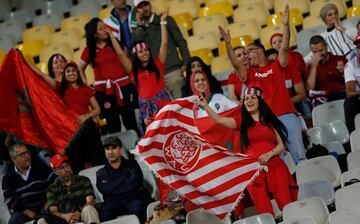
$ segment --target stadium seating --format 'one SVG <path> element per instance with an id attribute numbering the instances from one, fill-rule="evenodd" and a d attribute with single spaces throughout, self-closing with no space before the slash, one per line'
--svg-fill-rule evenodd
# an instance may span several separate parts
<path id="1" fill-rule="evenodd" d="M 317 27 L 320 26 L 325 25 L 323 21 L 321 19 L 319 15 L 311 15 L 306 17 L 305 17 L 303 22 L 303 26 L 304 30 L 306 30 L 313 27 Z"/>
<path id="2" fill-rule="evenodd" d="M 227 17 L 229 17 L 233 15 L 233 10 L 232 5 L 230 2 L 226 1 L 223 1 L 219 2 L 213 3 L 199 9 L 199 14 L 198 12 L 199 17 L 203 17 L 221 13 L 222 14 L 223 14 Z"/>
<path id="3" fill-rule="evenodd" d="M 264 5 L 260 3 L 254 3 L 254 4 L 242 6 L 239 6 L 238 8 L 234 10 L 234 15 L 233 15 L 235 23 L 243 20 L 253 19 L 257 21 L 260 26 L 266 25 L 266 20 L 269 13 L 266 9 Z"/>
<path id="4" fill-rule="evenodd" d="M 173 16 L 174 19 L 178 25 L 183 25 L 188 31 L 192 29 L 193 27 L 193 20 L 191 14 L 187 12 L 183 13 L 182 13 L 174 15 Z"/>
<path id="5" fill-rule="evenodd" d="M 85 14 L 88 14 L 92 16 L 93 17 L 97 17 L 99 12 L 100 8 L 97 4 L 90 1 L 86 1 L 76 5 L 72 6 L 70 10 L 70 14 L 73 16 L 77 16 Z"/>
<path id="6" fill-rule="evenodd" d="M 228 28 L 232 37 L 237 37 L 241 36 L 250 35 L 254 41 L 260 38 L 260 32 L 261 28 L 257 22 L 257 21 L 253 19 L 248 19 L 250 20 L 244 20 L 232 23 L 233 24 L 229 24 L 227 28 Z"/>
<path id="7" fill-rule="evenodd" d="M 297 165 L 296 170 L 296 178 L 298 184 L 302 184 L 307 182 L 316 180 L 327 179 L 331 183 L 334 188 L 340 185 L 341 170 L 337 161 L 333 156 L 327 155 L 329 156 L 324 156 L 313 158 L 308 160 L 302 161 Z"/>
<path id="8" fill-rule="evenodd" d="M 36 64 L 36 67 L 42 72 L 46 74 L 48 74 L 48 72 L 47 63 L 43 62 L 40 62 Z"/>
<path id="9" fill-rule="evenodd" d="M 348 170 L 352 170 L 355 169 L 360 168 L 360 150 L 356 151 L 354 151 L 349 153 L 347 156 L 347 158 Z"/>
<path id="10" fill-rule="evenodd" d="M 325 179 L 319 179 L 321 180 L 317 180 L 301 183 L 303 184 L 299 184 L 298 199 L 299 200 L 301 200 L 317 196 L 321 197 L 324 201 L 326 205 L 330 205 L 334 203 L 335 197 L 335 192 L 333 187 L 329 181 Z"/>
<path id="11" fill-rule="evenodd" d="M 355 126 L 355 130 L 360 130 L 360 114 L 357 114 L 354 119 Z"/>
<path id="12" fill-rule="evenodd" d="M 296 217 L 288 219 L 286 222 L 286 224 L 317 224 L 320 222 L 317 222 L 313 216 L 310 216 L 306 215 L 304 216 Z"/>
<path id="13" fill-rule="evenodd" d="M 191 57 L 192 57 L 196 56 L 201 58 L 204 62 L 205 64 L 210 65 L 214 57 L 211 49 L 209 48 L 201 48 L 203 49 L 199 49 L 191 51 L 190 52 Z"/>
<path id="14" fill-rule="evenodd" d="M 55 32 L 55 29 L 53 25 L 49 24 L 45 24 L 43 25 L 37 26 L 27 29 L 23 32 L 23 42 L 33 41 L 35 40 L 39 40 L 43 41 L 44 45 L 46 45 L 49 43 L 49 39 L 51 35 Z"/>
<path id="15" fill-rule="evenodd" d="M 0 30 L 1 34 L 10 34 L 15 42 L 21 42 L 22 40 L 22 36 L 25 26 L 17 21 L 13 20 L 8 20 L 0 24 Z"/>
<path id="16" fill-rule="evenodd" d="M 75 29 L 79 33 L 81 37 L 84 37 L 85 35 L 85 30 L 84 28 L 86 23 L 91 20 L 91 15 L 87 14 L 81 14 L 83 15 L 73 16 L 69 17 L 62 20 L 61 23 L 61 30 L 63 31 L 71 29 Z"/>
<path id="17" fill-rule="evenodd" d="M 192 17 L 192 18 L 196 18 L 198 15 L 199 7 L 198 3 L 197 5 L 194 1 L 174 0 L 173 0 L 169 3 L 168 8 L 169 6 L 169 15 L 177 15 L 183 13 L 190 13 Z"/>
<path id="18" fill-rule="evenodd" d="M 124 215 L 126 216 L 122 216 L 117 218 L 116 219 L 104 222 L 101 223 L 103 224 L 140 224 L 140 222 L 137 216 L 135 215 Z"/>
<path id="19" fill-rule="evenodd" d="M 168 1 L 166 0 L 152 0 L 151 3 L 153 12 L 157 13 L 155 14 L 160 14 L 166 10 L 167 9 L 167 5 Z"/>
<path id="20" fill-rule="evenodd" d="M 59 43 L 61 44 L 51 45 L 50 45 L 41 49 L 40 52 L 40 61 L 43 62 L 47 62 L 51 55 L 55 54 L 56 53 L 62 54 L 68 60 L 72 60 L 73 54 L 73 52 L 71 48 L 72 47 L 65 43 Z"/>
<path id="21" fill-rule="evenodd" d="M 135 158 L 139 165 L 142 171 L 144 180 L 144 186 L 150 193 L 152 198 L 156 200 L 159 200 L 160 194 L 159 196 L 159 191 L 157 185 L 157 181 L 154 175 L 147 165 L 145 164 L 146 163 L 136 156 Z"/>
<path id="22" fill-rule="evenodd" d="M 80 46 L 81 35 L 77 32 L 79 31 L 75 29 L 66 29 L 68 30 L 63 30 L 52 34 L 49 39 L 49 45 L 54 45 L 63 43 L 67 43 L 71 48 L 73 50 L 78 49 Z"/>
<path id="23" fill-rule="evenodd" d="M 310 53 L 309 42 L 309 41 L 312 36 L 321 34 L 322 32 L 326 30 L 326 26 L 324 26 L 323 24 L 320 26 L 309 28 L 307 28 L 303 30 L 298 33 L 297 44 L 297 50 L 304 56 L 308 55 Z M 303 26 L 305 26 L 305 19 L 304 22 Z M 308 18 L 307 16 L 306 18 Z"/>
<path id="24" fill-rule="evenodd" d="M 283 217 L 284 223 L 292 223 L 288 221 L 305 216 L 312 216 L 318 224 L 326 224 L 328 219 L 329 213 L 328 209 L 324 201 L 321 197 L 313 197 L 302 200 L 299 200 L 286 205 L 283 210 Z"/>
<path id="25" fill-rule="evenodd" d="M 12 48 L 16 45 L 16 41 L 15 43 L 14 39 L 11 34 L 5 34 L 7 33 L 0 35 L 0 49 L 1 47 L 4 51 L 8 52 L 7 51 Z"/>
<path id="26" fill-rule="evenodd" d="M 22 49 L 23 54 L 31 57 L 35 57 L 39 56 L 40 50 L 40 49 L 44 47 L 44 42 L 41 40 L 35 40 L 33 41 L 24 42 L 23 44 Z"/>
<path id="27" fill-rule="evenodd" d="M 33 10 L 24 8 L 19 10 L 13 11 L 8 14 L 6 19 L 9 20 L 15 20 L 20 23 L 24 26 L 26 26 L 26 24 L 31 23 L 33 18 L 34 18 L 36 14 L 35 13 Z"/>
<path id="28" fill-rule="evenodd" d="M 105 165 L 101 165 L 97 166 L 85 169 L 79 172 L 79 175 L 87 177 L 90 179 L 92 186 L 94 190 L 95 197 L 95 201 L 96 203 L 100 203 L 104 201 L 103 198 L 102 194 L 99 191 L 96 186 L 96 173 L 99 169 L 103 167 Z"/>
<path id="29" fill-rule="evenodd" d="M 3 0 L 1 1 L 0 14 L 0 21 L 5 20 L 7 15 L 11 12 L 11 5 L 9 1 Z"/>
<path id="30" fill-rule="evenodd" d="M 352 169 L 347 171 L 343 173 L 342 172 L 341 179 L 341 187 L 344 187 L 346 183 L 347 183 L 352 180 L 360 180 L 360 168 L 354 168 L 356 169 Z"/>
<path id="31" fill-rule="evenodd" d="M 212 4 L 225 1 L 230 2 L 232 5 L 233 6 L 237 5 L 237 0 L 195 0 L 199 2 L 203 1 L 204 2 L 206 6 Z"/>
<path id="32" fill-rule="evenodd" d="M 33 26 L 38 26 L 46 24 L 50 24 L 53 25 L 56 30 L 61 28 L 60 27 L 61 17 L 55 13 L 47 14 L 46 13 L 35 17 L 34 16 L 33 22 Z"/>
<path id="33" fill-rule="evenodd" d="M 193 31 L 194 35 L 198 35 L 210 32 L 214 32 L 215 33 L 220 37 L 220 34 L 218 30 L 218 26 L 221 26 L 225 28 L 226 30 L 228 23 L 228 22 L 226 18 L 223 14 L 215 14 L 208 16 L 199 18 L 194 20 L 193 25 Z"/>
<path id="34" fill-rule="evenodd" d="M 208 33 L 207 33 L 199 35 L 195 35 L 191 36 L 186 39 L 187 41 L 189 51 L 192 51 L 205 48 L 215 49 L 217 48 L 220 41 L 217 34 L 214 32 L 210 32 Z"/>
<path id="35" fill-rule="evenodd" d="M 273 34 L 278 33 L 282 33 L 282 26 L 269 26 L 262 28 L 260 31 L 260 40 L 263 45 L 264 45 L 265 49 L 270 49 L 271 47 L 270 42 L 270 38 Z M 291 34 L 290 41 L 290 47 L 296 46 L 297 34 L 297 32 L 294 26 L 290 25 L 290 36 Z"/>
<path id="36" fill-rule="evenodd" d="M 112 11 L 113 7 L 106 7 L 108 8 L 102 9 L 100 10 L 98 14 L 98 17 L 102 20 L 103 20 L 110 15 L 111 11 Z"/>
<path id="37" fill-rule="evenodd" d="M 336 211 L 332 212 L 329 216 L 329 224 L 352 224 L 358 224 L 358 223 L 360 219 L 360 214 L 359 210 L 360 208 L 357 208 L 358 206 L 355 208 L 350 210 L 346 210 Z"/>
<path id="38" fill-rule="evenodd" d="M 345 118 L 343 106 L 344 102 L 344 100 L 337 100 L 335 101 L 334 101 L 322 104 L 315 107 L 312 112 L 313 125 L 315 126 L 319 126 L 333 121 L 338 120 L 345 122 Z"/>
<path id="39" fill-rule="evenodd" d="M 72 4 L 71 1 L 72 0 L 54 0 L 52 1 L 46 1 L 45 4 L 43 12 L 44 13 L 50 14 L 55 13 L 63 17 L 65 13 L 69 12 Z"/>
<path id="40" fill-rule="evenodd" d="M 249 217 L 233 222 L 233 224 L 264 224 L 262 223 L 271 224 L 276 224 L 276 223 L 272 215 L 268 213 L 266 213 L 264 214 L 257 215 L 255 216 Z"/>
<path id="41" fill-rule="evenodd" d="M 1 68 L 1 63 L 2 63 L 5 57 L 5 52 L 1 47 L 0 49 L 0 66 Z"/>
<path id="42" fill-rule="evenodd" d="M 310 2 L 310 15 L 318 15 L 320 11 L 321 8 L 325 5 L 329 3 L 332 3 L 336 5 L 338 9 L 339 13 L 339 17 L 341 18 L 345 17 L 346 13 L 345 8 L 346 10 L 346 6 L 344 1 L 342 0 L 315 0 Z"/>
<path id="43" fill-rule="evenodd" d="M 278 13 L 283 11 L 285 7 L 285 6 L 288 2 L 290 8 L 296 8 L 298 9 L 304 14 L 309 12 L 309 2 L 311 1 L 305 0 L 288 0 L 286 1 L 274 1 L 274 7 L 275 13 Z"/>
<path id="44" fill-rule="evenodd" d="M 346 12 L 346 16 L 348 19 L 360 16 L 360 5 L 356 5 L 358 6 L 355 6 L 348 8 Z"/>
<path id="45" fill-rule="evenodd" d="M 354 207 L 359 205 L 360 203 L 360 183 L 355 183 L 348 186 L 343 187 L 339 189 L 335 192 L 335 201 L 336 211 L 343 211 L 350 210 Z"/>
<path id="46" fill-rule="evenodd" d="M 356 130 L 352 132 L 350 136 L 350 139 L 351 151 L 356 151 L 360 150 L 360 130 Z"/>
<path id="47" fill-rule="evenodd" d="M 233 37 L 231 40 L 231 46 L 234 48 L 238 46 L 242 46 L 246 47 L 250 44 L 253 43 L 253 39 L 248 35 L 244 35 L 246 36 L 241 36 L 235 37 L 237 36 L 231 36 Z M 226 49 L 226 45 L 224 41 L 221 41 L 218 46 L 219 56 L 227 55 Z"/>
<path id="48" fill-rule="evenodd" d="M 219 73 L 232 71 L 235 69 L 232 66 L 230 61 L 227 56 L 220 56 L 215 58 L 214 58 L 211 64 L 211 70 L 214 75 Z"/>
<path id="49" fill-rule="evenodd" d="M 304 19 L 300 10 L 296 8 L 291 8 L 293 9 L 290 9 L 289 21 L 291 25 L 297 26 L 302 25 Z M 267 25 L 270 26 L 278 26 L 282 24 L 281 20 L 281 16 L 280 13 L 276 13 L 276 14 L 269 15 L 267 18 Z"/>
<path id="50" fill-rule="evenodd" d="M 200 208 L 201 209 L 196 209 L 191 211 L 187 213 L 186 218 L 186 224 L 197 224 L 201 223 L 214 224 L 223 224 L 223 223 L 220 219 L 204 210 Z"/>
<path id="51" fill-rule="evenodd" d="M 240 6 L 250 5 L 256 3 L 260 3 L 269 11 L 273 9 L 274 7 L 274 1 L 272 0 L 237 0 L 237 5 Z"/>

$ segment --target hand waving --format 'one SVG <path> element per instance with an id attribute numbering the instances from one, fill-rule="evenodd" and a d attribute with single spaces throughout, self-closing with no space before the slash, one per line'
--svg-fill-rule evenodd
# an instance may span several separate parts
<path id="1" fill-rule="evenodd" d="M 221 36 L 224 40 L 226 44 L 230 44 L 231 42 L 231 36 L 229 30 L 224 31 L 226 30 L 221 26 L 217 27 L 219 28 L 219 33 L 220 31 Z"/>
<path id="2" fill-rule="evenodd" d="M 281 16 L 282 24 L 284 25 L 288 25 L 289 23 L 289 17 L 290 11 L 288 3 L 285 7 L 285 8 L 284 12 L 279 13 L 281 14 Z"/>

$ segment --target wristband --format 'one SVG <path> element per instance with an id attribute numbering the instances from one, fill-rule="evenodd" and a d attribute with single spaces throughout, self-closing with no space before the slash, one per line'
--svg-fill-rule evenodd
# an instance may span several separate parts
<path id="1" fill-rule="evenodd" d="M 161 20 L 160 25 L 167 25 L 167 21 L 162 21 Z"/>

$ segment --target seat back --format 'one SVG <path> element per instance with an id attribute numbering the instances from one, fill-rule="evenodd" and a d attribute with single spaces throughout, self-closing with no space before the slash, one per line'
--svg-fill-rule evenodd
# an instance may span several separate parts
<path id="1" fill-rule="evenodd" d="M 334 202 L 335 197 L 335 193 L 334 189 L 329 181 L 325 179 L 322 180 L 316 180 L 303 183 L 299 185 L 298 198 L 298 200 L 301 200 L 312 197 L 317 196 L 321 197 L 325 202 L 328 206 Z"/>
<path id="2" fill-rule="evenodd" d="M 196 18 L 198 16 L 199 6 L 199 5 L 195 3 L 195 1 L 174 0 L 173 0 L 169 3 L 168 8 L 169 6 L 169 15 L 176 15 L 181 13 L 185 13 L 187 12 L 191 14 L 192 18 Z"/>
<path id="3" fill-rule="evenodd" d="M 270 49 L 271 47 L 270 42 L 270 38 L 273 34 L 278 33 L 282 33 L 282 26 L 269 26 L 262 28 L 260 31 L 260 40 L 266 49 Z M 294 26 L 292 25 L 290 25 L 290 31 L 291 35 L 290 40 L 290 47 L 296 46 L 297 34 L 297 32 Z"/>
<path id="4" fill-rule="evenodd" d="M 204 210 L 200 208 L 201 209 L 196 209 L 191 211 L 187 213 L 186 218 L 186 223 L 189 224 L 197 224 L 201 223 L 212 224 L 223 224 L 223 223 L 220 219 Z"/>
<path id="5" fill-rule="evenodd" d="M 228 22 L 224 14 L 215 14 L 208 16 L 199 18 L 194 20 L 193 25 L 193 31 L 194 35 L 198 35 L 207 33 L 212 32 L 213 32 L 218 36 L 220 37 L 220 32 L 219 34 L 218 26 L 221 26 L 226 29 L 228 25 Z"/>
<path id="6" fill-rule="evenodd" d="M 234 11 L 234 15 L 233 15 L 235 23 L 243 20 L 253 19 L 256 20 L 259 25 L 261 26 L 266 25 L 266 20 L 269 13 L 263 4 L 259 3 L 253 3 L 255 4 L 240 6 L 235 10 Z"/>
<path id="7" fill-rule="evenodd" d="M 304 56 L 308 55 L 310 53 L 309 42 L 309 41 L 312 36 L 321 34 L 324 30 L 325 31 L 326 28 L 327 27 L 322 24 L 321 26 L 318 26 L 310 28 L 305 28 L 301 31 L 298 33 L 297 44 L 297 48 L 300 53 Z M 303 26 L 305 27 L 305 23 L 307 16 L 304 20 Z"/>
<path id="8" fill-rule="evenodd" d="M 78 4 L 71 7 L 70 12 L 71 16 L 76 16 L 80 15 L 87 14 L 91 15 L 93 17 L 97 17 L 99 12 L 100 8 L 97 4 L 90 1 L 86 1 Z"/>
<path id="9" fill-rule="evenodd" d="M 198 12 L 199 17 L 203 17 L 207 16 L 221 13 L 225 15 L 227 17 L 229 17 L 233 15 L 233 11 L 232 4 L 228 1 L 223 1 L 219 2 L 213 3 L 199 9 L 199 14 Z"/>
<path id="10" fill-rule="evenodd" d="M 253 19 L 248 19 L 250 20 L 243 20 L 229 24 L 228 28 L 232 37 L 235 37 L 249 35 L 251 36 L 253 40 L 259 39 L 260 37 L 260 32 L 261 28 L 257 21 Z"/>
<path id="11" fill-rule="evenodd" d="M 316 0 L 310 2 L 310 15 L 318 15 L 320 11 L 323 6 L 329 3 L 331 3 L 337 6 L 339 13 L 339 18 L 341 18 L 345 17 L 346 13 L 345 8 L 346 10 L 346 6 L 344 1 L 340 0 Z"/>
<path id="12" fill-rule="evenodd" d="M 336 152 L 339 156 L 340 154 L 344 154 L 346 153 L 344 147 L 340 142 L 336 141 L 332 141 L 332 142 L 325 143 L 324 145 L 328 150 L 330 152 Z"/>
<path id="13" fill-rule="evenodd" d="M 75 29 L 79 33 L 81 37 L 84 37 L 85 35 L 85 31 L 84 26 L 85 28 L 86 23 L 90 21 L 91 17 L 89 14 L 81 14 L 83 15 L 73 16 L 69 17 L 62 20 L 61 23 L 61 30 L 66 30 Z"/>
<path id="14" fill-rule="evenodd" d="M 51 24 L 53 25 L 55 29 L 60 29 L 60 26 L 61 18 L 58 14 L 54 13 L 48 14 L 44 13 L 44 14 L 34 17 L 33 21 L 33 25 L 36 26 L 38 26 L 46 24 Z"/>
<path id="15" fill-rule="evenodd" d="M 7 21 L 0 23 L 0 33 L 3 34 L 10 34 L 16 42 L 18 42 L 22 41 L 22 37 L 25 26 L 19 22 L 17 21 L 11 20 L 7 20 Z"/>
<path id="16" fill-rule="evenodd" d="M 290 219 L 283 223 L 286 224 L 318 224 L 313 216 L 300 216 L 302 217 L 297 217 Z"/>
<path id="17" fill-rule="evenodd" d="M 266 214 L 261 214 L 249 217 L 233 222 L 233 224 L 264 224 L 262 223 L 271 224 L 276 224 L 276 223 L 272 215 L 268 213 L 264 213 Z"/>
<path id="18" fill-rule="evenodd" d="M 150 192 L 151 196 L 154 200 L 159 200 L 159 191 L 157 185 L 157 181 L 154 175 L 147 165 L 146 165 L 144 161 L 143 161 L 137 157 L 135 157 L 135 158 L 139 165 L 142 171 L 144 180 L 144 187 Z"/>
<path id="19" fill-rule="evenodd" d="M 360 130 L 360 114 L 357 114 L 354 119 L 355 129 L 356 130 Z"/>
<path id="20" fill-rule="evenodd" d="M 355 130 L 351 133 L 350 138 L 351 151 L 356 151 L 360 150 L 360 128 L 359 130 Z"/>
<path id="21" fill-rule="evenodd" d="M 6 52 L 10 50 L 11 48 L 15 47 L 16 43 L 14 40 L 14 39 L 11 34 L 2 34 L 0 37 L 0 48 L 4 49 Z"/>
<path id="22" fill-rule="evenodd" d="M 230 72 L 234 70 L 229 59 L 225 54 L 224 56 L 220 56 L 213 59 L 211 66 L 211 70 L 214 75 L 219 73 Z"/>
<path id="23" fill-rule="evenodd" d="M 348 186 L 343 187 L 339 189 L 335 192 L 335 201 L 336 211 L 343 211 L 350 210 L 355 206 L 359 205 L 360 203 L 360 183 L 355 183 Z"/>
<path id="24" fill-rule="evenodd" d="M 350 139 L 349 131 L 348 130 L 346 125 L 344 121 L 338 120 L 334 121 L 333 121 L 325 125 L 325 126 L 327 130 L 330 134 L 333 141 L 337 141 L 343 144 L 348 142 Z"/>
<path id="25" fill-rule="evenodd" d="M 205 34 L 195 35 L 191 36 L 186 39 L 187 41 L 189 51 L 191 51 L 206 48 L 215 49 L 217 48 L 220 41 L 216 33 L 214 32 L 210 32 Z"/>
<path id="26" fill-rule="evenodd" d="M 104 201 L 102 195 L 97 188 L 96 183 L 96 173 L 99 169 L 104 167 L 104 165 L 100 165 L 98 166 L 97 166 L 82 170 L 79 173 L 79 175 L 87 177 L 90 179 L 92 186 L 94 190 L 95 197 L 95 201 L 96 203 L 100 203 Z"/>
<path id="27" fill-rule="evenodd" d="M 297 165 L 296 170 L 297 183 L 300 184 L 307 182 L 316 180 L 327 179 L 331 183 L 334 188 L 340 185 L 341 170 L 337 161 L 333 156 L 327 155 L 329 156 L 322 156 L 303 161 L 302 161 Z"/>
<path id="28" fill-rule="evenodd" d="M 291 223 L 290 221 L 300 217 L 309 216 L 313 217 L 318 224 L 326 224 L 328 219 L 329 213 L 328 209 L 324 201 L 321 197 L 313 197 L 302 200 L 300 200 L 287 204 L 283 209 L 283 217 L 284 223 Z"/>
<path id="29" fill-rule="evenodd" d="M 349 153 L 347 156 L 347 158 L 348 170 L 357 169 L 355 168 L 360 168 L 360 150 L 356 151 L 354 151 Z"/>
<path id="30" fill-rule="evenodd" d="M 341 223 L 345 224 L 357 224 L 359 223 L 360 215 L 360 210 L 359 206 L 355 206 L 357 207 L 351 210 L 343 210 L 339 211 L 337 210 L 333 212 L 329 215 L 329 224 L 337 224 Z"/>
<path id="31" fill-rule="evenodd" d="M 289 6 L 292 10 L 292 8 L 297 8 L 304 14 L 309 12 L 309 1 L 307 0 L 289 0 L 285 1 L 274 1 L 274 7 L 275 13 L 278 13 L 283 12 L 286 4 L 289 4 Z"/>
<path id="32" fill-rule="evenodd" d="M 23 42 L 38 40 L 42 40 L 46 46 L 49 42 L 49 39 L 51 35 L 55 32 L 55 29 L 53 25 L 49 24 L 44 24 L 46 25 L 42 25 L 34 27 L 27 29 L 23 32 Z"/>
<path id="33" fill-rule="evenodd" d="M 349 170 L 343 173 L 342 172 L 341 179 L 341 187 L 344 187 L 346 183 L 353 179 L 355 179 L 360 180 L 360 168 L 354 168 L 356 169 Z"/>
<path id="34" fill-rule="evenodd" d="M 50 45 L 41 49 L 40 50 L 40 61 L 43 62 L 47 62 L 51 55 L 55 54 L 56 53 L 61 54 L 68 60 L 72 60 L 73 54 L 73 52 L 70 46 L 66 43 L 59 43 L 61 44 Z"/>
<path id="35" fill-rule="evenodd" d="M 344 122 L 345 122 L 344 107 L 343 108 L 344 103 L 344 99 L 340 100 L 338 100 L 322 104 L 315 107 L 312 112 L 313 126 L 320 126 L 333 121 L 340 120 Z"/>
<path id="36" fill-rule="evenodd" d="M 191 57 L 195 57 L 195 56 L 199 57 L 203 60 L 205 64 L 210 65 L 214 57 L 211 49 L 209 48 L 204 48 L 200 49 L 191 51 L 190 52 Z"/>

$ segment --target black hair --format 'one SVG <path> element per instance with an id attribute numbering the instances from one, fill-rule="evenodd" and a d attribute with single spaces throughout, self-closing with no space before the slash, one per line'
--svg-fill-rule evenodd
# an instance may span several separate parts
<path id="1" fill-rule="evenodd" d="M 142 68 L 151 72 L 154 72 L 156 76 L 157 81 L 161 80 L 160 79 L 160 73 L 159 69 L 156 65 L 153 59 L 152 60 L 152 55 L 150 47 L 148 49 L 150 54 L 148 63 L 147 63 L 146 67 L 143 67 L 141 60 L 138 57 L 136 52 L 133 53 L 133 68 L 134 76 L 136 84 L 138 84 L 138 80 L 139 70 Z M 133 43 L 133 46 L 135 46 L 140 43 L 145 43 L 147 42 L 140 40 L 142 41 L 137 41 Z M 148 43 L 147 45 L 149 46 Z"/>
<path id="2" fill-rule="evenodd" d="M 267 57 L 274 54 L 278 54 L 278 51 L 276 49 L 272 48 L 265 51 L 265 56 Z"/>
<path id="3" fill-rule="evenodd" d="M 263 50 L 263 51 L 265 55 L 265 50 L 266 52 L 264 45 L 260 44 L 262 43 L 256 42 L 252 42 L 254 43 L 249 44 L 249 46 L 254 46 Z"/>
<path id="4" fill-rule="evenodd" d="M 325 46 L 327 46 L 325 39 L 321 36 L 320 35 L 316 35 L 314 36 L 313 36 L 310 38 L 309 45 L 315 45 L 321 43 Z"/>
<path id="5" fill-rule="evenodd" d="M 59 94 L 61 98 L 64 98 L 65 94 L 66 91 L 69 85 L 68 81 L 66 80 L 65 73 L 65 69 L 68 67 L 72 67 L 76 68 L 78 77 L 76 81 L 76 83 L 80 86 L 81 86 L 85 85 L 80 75 L 80 70 L 78 68 L 71 64 L 69 64 L 65 66 L 63 71 L 62 74 L 62 78 L 59 89 Z"/>
<path id="6" fill-rule="evenodd" d="M 284 125 L 271 110 L 270 108 L 264 100 L 260 97 L 256 96 L 258 100 L 258 106 L 260 117 L 260 122 L 265 125 L 276 130 L 280 136 L 282 140 L 285 145 L 287 144 L 287 138 L 288 134 L 287 129 Z M 241 109 L 242 117 L 242 121 L 240 126 L 240 130 L 241 146 L 242 150 L 245 150 L 249 145 L 248 130 L 251 126 L 255 125 L 255 121 L 253 119 L 251 115 L 247 110 L 245 106 L 241 106 L 243 107 Z M 244 105 L 244 101 L 243 100 L 243 105 Z"/>
<path id="7" fill-rule="evenodd" d="M 191 66 L 193 62 L 198 62 L 201 64 L 202 70 L 206 75 L 209 82 L 210 87 L 209 85 L 210 91 L 212 93 L 223 93 L 223 91 L 219 82 L 216 78 L 212 75 L 210 66 L 207 65 L 200 57 L 194 56 L 193 58 L 192 56 L 186 66 L 186 77 L 185 84 L 182 89 L 182 97 L 185 97 L 193 95 L 191 88 L 190 80 L 192 72 L 191 70 Z"/>
<path id="8" fill-rule="evenodd" d="M 99 22 L 101 22 L 103 21 L 96 17 L 94 18 L 93 18 L 85 25 L 86 39 L 86 44 L 88 48 L 89 52 L 89 62 L 93 67 L 97 66 L 95 65 L 96 51 L 97 37 L 95 37 L 95 36 L 97 32 L 97 26 Z M 109 37 L 108 37 L 106 41 L 109 46 L 112 47 L 113 47 L 111 41 Z"/>
<path id="9" fill-rule="evenodd" d="M 58 56 L 62 58 L 65 62 L 67 61 L 66 58 L 62 55 L 58 53 L 51 55 L 47 63 L 48 71 L 49 75 L 51 78 L 55 78 L 55 74 L 53 70 L 53 62 L 55 57 Z"/>

